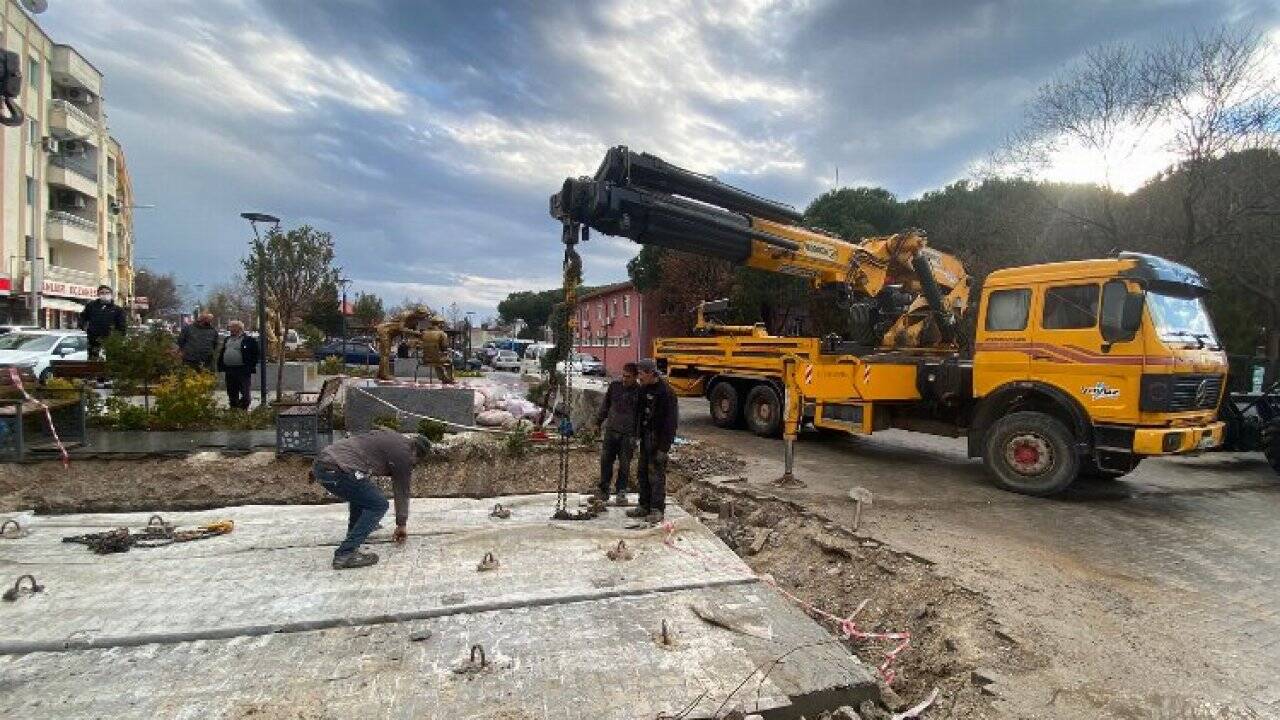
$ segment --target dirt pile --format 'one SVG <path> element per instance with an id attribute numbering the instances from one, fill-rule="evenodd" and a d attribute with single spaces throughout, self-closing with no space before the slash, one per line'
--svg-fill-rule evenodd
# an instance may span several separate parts
<path id="1" fill-rule="evenodd" d="M 911 632 L 911 642 L 891 666 L 898 676 L 885 696 L 890 709 L 898 712 L 928 695 L 935 687 L 940 690 L 936 708 L 924 717 L 981 718 L 993 716 L 991 702 L 998 689 L 985 682 L 983 667 L 1019 664 L 1021 651 L 1007 640 L 993 620 L 982 597 L 935 573 L 927 562 L 892 550 L 873 540 L 856 536 L 797 505 L 735 488 L 692 481 L 676 494 L 682 506 L 694 512 L 757 572 L 772 576 L 779 588 L 833 615 L 846 618 L 866 602 L 854 618 L 861 630 L 869 632 Z M 871 666 L 879 665 L 895 644 L 891 641 L 847 641 L 849 648 Z M 866 708 L 862 718 L 881 717 L 871 708 Z M 835 622 L 821 620 L 829 630 L 838 631 Z"/>

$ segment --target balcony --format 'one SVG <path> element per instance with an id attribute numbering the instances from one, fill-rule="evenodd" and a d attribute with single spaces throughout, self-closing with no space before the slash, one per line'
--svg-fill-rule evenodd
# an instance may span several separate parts
<path id="1" fill-rule="evenodd" d="M 61 241 L 97 250 L 99 245 L 98 236 L 98 223 L 64 211 L 51 210 L 47 214 L 46 236 L 49 241 Z"/>
<path id="2" fill-rule="evenodd" d="M 50 155 L 47 180 L 50 184 L 71 189 L 93 198 L 97 198 L 99 194 L 98 177 L 97 168 L 93 165 L 92 161 L 80 156 L 56 155 Z"/>
<path id="3" fill-rule="evenodd" d="M 44 278 L 46 282 L 63 283 L 78 285 L 95 286 L 99 283 L 97 273 L 77 269 L 52 265 L 47 265 L 45 271 Z"/>
<path id="4" fill-rule="evenodd" d="M 98 135 L 101 129 L 101 125 L 99 121 L 70 101 L 59 99 L 54 99 L 50 101 L 49 116 L 49 128 L 57 135 L 73 137 L 83 140 L 97 147 L 98 142 Z"/>
<path id="5" fill-rule="evenodd" d="M 50 70 L 53 78 L 62 84 L 81 88 L 97 96 L 101 95 L 102 75 L 70 45 L 54 45 Z"/>

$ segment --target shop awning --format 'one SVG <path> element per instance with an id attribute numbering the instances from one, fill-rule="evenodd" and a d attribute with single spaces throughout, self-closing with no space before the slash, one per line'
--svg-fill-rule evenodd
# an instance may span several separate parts
<path id="1" fill-rule="evenodd" d="M 84 308 L 84 304 L 69 300 L 47 297 L 41 297 L 41 308 L 63 311 L 74 312 L 81 312 Z"/>

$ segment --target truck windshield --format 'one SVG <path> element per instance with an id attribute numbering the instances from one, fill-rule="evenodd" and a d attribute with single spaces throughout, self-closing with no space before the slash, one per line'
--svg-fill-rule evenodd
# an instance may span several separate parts
<path id="1" fill-rule="evenodd" d="M 1158 294 L 1150 291 L 1145 298 L 1159 337 L 1163 342 L 1185 342 L 1212 349 L 1221 349 L 1208 314 L 1201 298 Z"/>

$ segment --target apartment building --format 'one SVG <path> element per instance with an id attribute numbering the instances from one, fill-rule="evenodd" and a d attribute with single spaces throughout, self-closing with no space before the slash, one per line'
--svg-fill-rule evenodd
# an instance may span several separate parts
<path id="1" fill-rule="evenodd" d="M 103 96 L 103 75 L 70 45 L 55 43 L 14 0 L 3 0 L 3 46 L 25 58 L 24 88 L 20 104 L 28 118 L 23 128 L 0 128 L 0 259 L 0 318 L 9 322 L 54 327 L 72 327 L 83 304 L 95 296 L 98 284 L 111 284 L 124 304 L 132 299 L 133 265 L 132 194 L 121 145 L 108 134 Z"/>
<path id="2" fill-rule="evenodd" d="M 602 361 L 609 376 L 620 377 L 623 364 L 641 359 L 649 354 L 654 336 L 651 318 L 645 314 L 645 296 L 636 290 L 631 282 L 627 281 L 602 287 L 582 294 L 578 302 L 578 325 L 573 345 L 577 352 L 593 355 Z"/>

